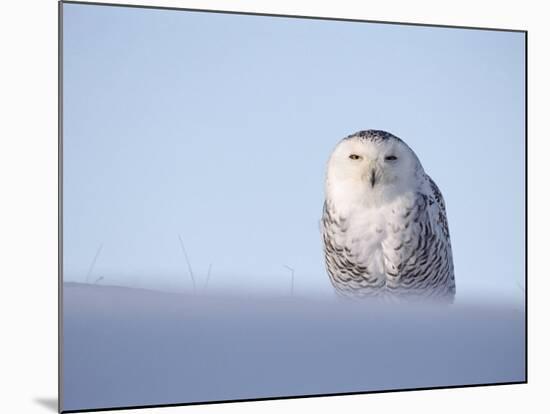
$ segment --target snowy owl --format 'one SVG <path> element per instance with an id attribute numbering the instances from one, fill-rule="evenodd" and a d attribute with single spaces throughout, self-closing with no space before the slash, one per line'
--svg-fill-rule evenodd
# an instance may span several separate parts
<path id="1" fill-rule="evenodd" d="M 455 293 L 455 286 L 452 254 L 444 200 L 435 182 L 427 175 L 413 150 L 401 139 L 385 131 L 367 130 L 358 132 L 341 140 L 332 153 L 328 162 L 325 185 L 325 200 L 321 225 L 326 266 L 332 284 L 338 294 L 349 297 L 375 297 L 388 299 L 417 298 L 432 298 L 452 303 Z"/>

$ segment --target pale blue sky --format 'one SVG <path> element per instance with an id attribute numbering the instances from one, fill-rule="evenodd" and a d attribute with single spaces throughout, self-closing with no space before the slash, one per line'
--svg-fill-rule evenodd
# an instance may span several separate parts
<path id="1" fill-rule="evenodd" d="M 104 244 L 90 279 L 104 278 L 101 283 L 180 290 L 191 287 L 177 234 L 183 237 L 197 279 L 202 283 L 212 262 L 211 288 L 289 293 L 290 276 L 285 264 L 296 269 L 295 293 L 329 292 L 331 288 L 324 269 L 318 223 L 322 208 L 324 169 L 329 154 L 340 138 L 361 129 L 385 129 L 402 138 L 415 150 L 426 170 L 439 185 L 446 200 L 454 254 L 458 298 L 481 296 L 490 298 L 521 297 L 524 272 L 524 33 L 406 26 L 64 4 L 64 280 L 83 281 L 99 246 Z"/>

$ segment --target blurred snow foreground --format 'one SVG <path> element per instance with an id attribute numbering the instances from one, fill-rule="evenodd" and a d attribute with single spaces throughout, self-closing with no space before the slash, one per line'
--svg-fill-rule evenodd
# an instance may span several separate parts
<path id="1" fill-rule="evenodd" d="M 128 288 L 66 283 L 64 287 L 63 342 L 63 410 L 166 404 L 288 396 L 374 391 L 379 390 L 523 381 L 525 372 L 524 312 L 509 304 L 495 305 L 395 305 L 365 302 L 344 303 L 300 298 L 233 297 L 189 295 Z"/>

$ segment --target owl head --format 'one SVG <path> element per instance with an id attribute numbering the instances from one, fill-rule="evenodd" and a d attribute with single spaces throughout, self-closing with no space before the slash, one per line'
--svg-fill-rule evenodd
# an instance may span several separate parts
<path id="1" fill-rule="evenodd" d="M 326 181 L 326 197 L 334 200 L 343 199 L 348 202 L 385 202 L 400 194 L 416 189 L 424 172 L 421 163 L 412 149 L 399 138 L 387 132 L 378 130 L 366 130 L 355 133 L 341 140 L 332 153 L 328 162 Z"/>

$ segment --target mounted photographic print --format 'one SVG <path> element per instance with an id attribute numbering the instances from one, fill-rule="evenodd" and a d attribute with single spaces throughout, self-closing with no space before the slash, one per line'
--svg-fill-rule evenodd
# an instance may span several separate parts
<path id="1" fill-rule="evenodd" d="M 63 412 L 502 384 L 526 383 L 526 35 L 525 31 L 149 7 L 91 4 L 66 1 L 60 4 L 60 404 Z"/>

